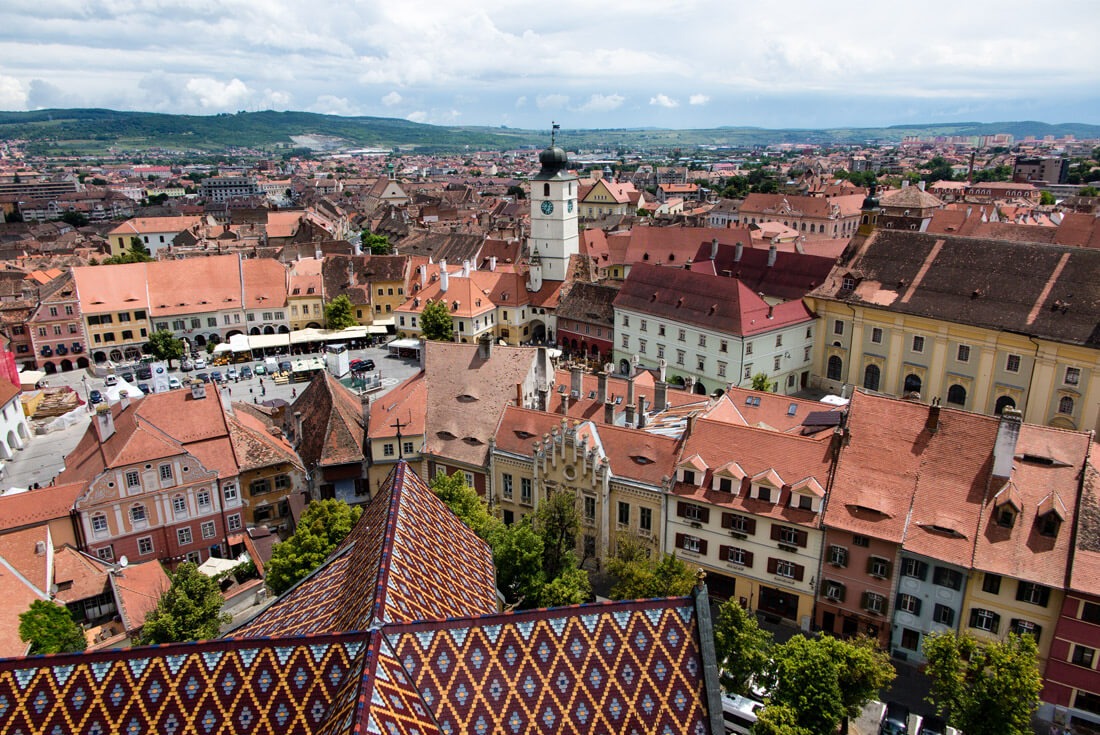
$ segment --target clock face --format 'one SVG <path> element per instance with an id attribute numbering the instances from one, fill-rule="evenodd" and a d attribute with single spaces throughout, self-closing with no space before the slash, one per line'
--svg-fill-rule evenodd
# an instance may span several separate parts
<path id="1" fill-rule="evenodd" d="M 541 210 L 544 215 L 548 215 L 552 214 L 554 210 L 554 203 L 548 200 L 544 200 L 541 204 Z"/>
<path id="2" fill-rule="evenodd" d="M 573 200 L 568 200 L 567 205 L 567 212 L 571 213 L 573 212 L 574 204 Z"/>

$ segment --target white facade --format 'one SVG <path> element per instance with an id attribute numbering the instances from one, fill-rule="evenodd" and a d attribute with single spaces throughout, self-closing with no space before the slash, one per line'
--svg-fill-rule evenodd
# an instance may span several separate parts
<path id="1" fill-rule="evenodd" d="M 14 451 L 23 449 L 30 437 L 30 432 L 18 393 L 0 408 L 0 459 L 9 460 L 13 458 Z"/>
<path id="2" fill-rule="evenodd" d="M 577 196 L 578 192 L 578 182 L 575 176 L 556 176 L 549 180 L 532 180 L 531 185 L 531 233 L 529 239 L 529 248 L 532 256 L 537 255 L 541 261 L 543 281 L 565 281 L 570 256 L 579 253 L 578 214 Z"/>

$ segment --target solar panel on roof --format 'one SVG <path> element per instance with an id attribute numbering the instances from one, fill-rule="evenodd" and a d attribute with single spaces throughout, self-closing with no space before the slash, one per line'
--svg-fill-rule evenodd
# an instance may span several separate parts
<path id="1" fill-rule="evenodd" d="M 840 424 L 842 412 L 834 411 L 815 411 L 809 413 L 803 421 L 803 426 L 836 426 Z"/>

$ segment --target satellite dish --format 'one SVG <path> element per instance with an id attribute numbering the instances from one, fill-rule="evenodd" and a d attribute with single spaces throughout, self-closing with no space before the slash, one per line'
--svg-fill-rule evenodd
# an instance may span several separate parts
<path id="1" fill-rule="evenodd" d="M 124 555 L 119 558 L 118 564 L 120 568 L 126 568 L 128 565 L 128 558 Z"/>

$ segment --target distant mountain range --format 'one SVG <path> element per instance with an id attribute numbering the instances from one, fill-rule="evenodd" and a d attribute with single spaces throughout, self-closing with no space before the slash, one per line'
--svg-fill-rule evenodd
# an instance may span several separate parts
<path id="1" fill-rule="evenodd" d="M 468 126 L 437 126 L 390 118 L 333 116 L 302 112 L 252 112 L 199 116 L 89 109 L 50 109 L 25 112 L 0 112 L 0 138 L 29 140 L 31 153 L 93 155 L 113 150 L 122 152 L 155 149 L 219 152 L 236 147 L 272 151 L 300 147 L 331 150 L 368 147 L 414 149 L 422 152 L 468 150 L 503 150 L 548 144 L 546 131 Z M 688 130 L 633 128 L 562 131 L 560 141 L 571 149 L 648 149 L 705 146 L 751 147 L 776 143 L 847 144 L 900 142 L 904 136 L 983 136 L 1007 132 L 1016 138 L 1072 135 L 1078 138 L 1100 138 L 1100 126 L 1076 123 L 1052 124 L 1030 121 L 994 123 L 958 123 L 816 130 L 740 127 Z"/>

